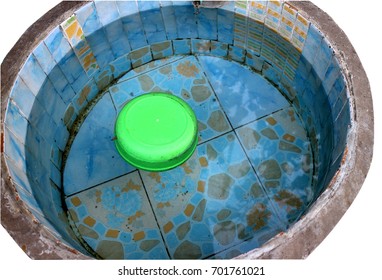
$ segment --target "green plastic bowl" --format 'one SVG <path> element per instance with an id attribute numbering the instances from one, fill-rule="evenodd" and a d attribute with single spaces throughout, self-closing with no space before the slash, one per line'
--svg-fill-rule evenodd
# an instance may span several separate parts
<path id="1" fill-rule="evenodd" d="M 116 147 L 120 155 L 129 163 L 139 169 L 150 171 L 164 171 L 175 167 L 185 162 L 193 153 L 196 147 L 198 141 L 197 130 L 197 120 L 193 111 L 188 104 L 178 97 L 170 94 L 154 92 L 142 95 L 133 99 L 125 105 L 119 114 L 115 123 Z"/>

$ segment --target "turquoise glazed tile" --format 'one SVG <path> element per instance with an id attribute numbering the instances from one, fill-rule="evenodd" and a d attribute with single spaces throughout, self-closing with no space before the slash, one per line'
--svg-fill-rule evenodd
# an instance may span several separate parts
<path id="1" fill-rule="evenodd" d="M 203 8 L 199 8 L 199 12 L 196 16 L 197 22 L 198 38 L 209 40 L 217 40 L 217 9 Z"/>
<path id="2" fill-rule="evenodd" d="M 268 194 L 277 206 L 279 214 L 284 222 L 287 224 L 294 222 L 305 210 L 308 204 L 312 201 L 313 195 L 311 184 L 313 167 L 312 162 L 312 154 L 309 140 L 307 139 L 306 132 L 296 113 L 290 108 L 286 108 L 240 128 L 237 131 L 240 141 L 245 149 L 248 156 Z"/>
<path id="3" fill-rule="evenodd" d="M 175 259 L 205 258 L 227 249 L 251 238 L 258 240 L 263 235 L 270 231 L 274 233 L 283 230 L 276 224 L 280 224 L 276 215 L 272 212 L 272 208 L 266 195 L 263 191 L 234 133 L 230 133 L 198 146 L 194 154 L 186 163 L 174 169 L 159 173 L 141 172 L 146 189 L 171 257 Z"/>
<path id="4" fill-rule="evenodd" d="M 191 40 L 189 39 L 184 39 L 182 40 L 173 40 L 173 44 L 174 52 L 175 55 L 178 55 L 183 54 L 181 55 L 191 54 Z"/>
<path id="5" fill-rule="evenodd" d="M 176 22 L 175 11 L 171 1 L 160 1 L 161 11 L 165 28 L 167 37 L 170 41 L 171 40 L 178 38 L 177 27 Z"/>
<path id="6" fill-rule="evenodd" d="M 159 230 L 149 202 L 138 172 L 134 172 L 91 189 L 67 198 L 66 201 L 70 214 L 79 232 L 83 238 L 101 258 L 108 259 L 169 259 Z"/>
<path id="7" fill-rule="evenodd" d="M 64 191 L 66 195 L 72 194 L 104 182 L 133 170 L 135 169 L 127 164 L 119 155 L 116 149 L 113 141 L 114 133 L 114 124 L 116 117 L 116 112 L 108 92 L 102 98 L 95 106 L 86 118 L 79 131 L 72 145 L 69 153 L 64 171 Z"/>
<path id="8" fill-rule="evenodd" d="M 55 166 L 59 169 L 61 169 L 62 163 L 62 154 L 63 152 L 58 148 L 56 144 L 52 144 L 51 146 L 50 159 Z"/>
<path id="9" fill-rule="evenodd" d="M 148 43 L 151 44 L 165 41 L 167 39 L 164 22 L 163 23 L 163 18 L 161 13 L 159 1 L 138 1 L 137 3 L 140 11 L 140 14 L 143 25 L 143 28 L 145 32 Z"/>
<path id="10" fill-rule="evenodd" d="M 268 63 L 266 62 L 264 62 L 262 70 L 262 73 L 264 77 L 274 84 L 278 85 L 280 81 L 282 76 L 282 72 Z"/>
<path id="11" fill-rule="evenodd" d="M 93 33 L 99 29 L 103 27 L 99 19 L 97 12 L 96 7 L 94 2 L 90 2 L 82 7 L 78 10 L 75 13 L 77 19 L 80 24 L 85 35 L 86 36 L 87 36 Z"/>
<path id="12" fill-rule="evenodd" d="M 333 57 L 329 65 L 325 74 L 325 76 L 322 82 L 323 82 L 323 86 L 327 95 L 329 95 L 330 91 L 332 88 L 334 84 L 334 83 L 340 74 L 340 71 L 339 64 L 336 58 L 334 57 Z"/>
<path id="13" fill-rule="evenodd" d="M 144 31 L 142 22 L 136 1 L 116 1 L 117 6 L 120 13 L 122 24 L 129 41 L 132 50 L 140 48 L 146 46 L 148 43 Z"/>
<path id="14" fill-rule="evenodd" d="M 228 53 L 228 44 L 217 41 L 211 41 L 211 55 L 223 57 L 227 57 Z"/>
<path id="15" fill-rule="evenodd" d="M 171 93 L 184 99 L 193 109 L 198 120 L 200 141 L 204 141 L 222 134 L 231 130 L 231 128 L 206 78 L 203 73 L 203 71 L 195 57 L 187 57 L 173 62 L 159 68 L 147 72 L 122 82 L 118 83 L 110 89 L 111 95 L 118 112 L 130 100 L 135 97 L 145 93 L 154 91 Z"/>
<path id="16" fill-rule="evenodd" d="M 238 64 L 219 58 L 204 56 L 199 57 L 199 58 L 216 94 L 220 100 L 221 104 L 234 128 L 240 126 L 271 113 L 285 107 L 289 106 L 289 104 L 272 85 L 261 76 Z"/>
<path id="17" fill-rule="evenodd" d="M 314 68 L 316 73 L 319 78 L 323 81 L 329 65 L 334 55 L 332 47 L 330 46 L 328 41 L 324 38 L 323 38 L 320 45 L 313 62 Z"/>
<path id="18" fill-rule="evenodd" d="M 47 77 L 33 54 L 31 54 L 27 59 L 24 65 L 20 71 L 19 74 L 20 76 L 31 91 L 34 95 L 37 95 Z"/>

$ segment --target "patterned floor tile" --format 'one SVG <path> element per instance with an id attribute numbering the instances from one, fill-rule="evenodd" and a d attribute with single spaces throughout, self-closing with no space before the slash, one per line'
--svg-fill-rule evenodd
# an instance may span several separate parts
<path id="1" fill-rule="evenodd" d="M 281 215 L 286 223 L 291 223 L 303 212 L 313 197 L 313 190 L 309 187 L 311 184 L 313 167 L 311 147 L 302 124 L 298 117 L 292 108 L 287 108 L 238 129 L 237 133 L 241 142 L 253 165 L 268 193 L 279 209 Z"/>
<path id="2" fill-rule="evenodd" d="M 107 92 L 95 106 L 86 118 L 79 131 L 71 147 L 64 170 L 64 191 L 66 195 L 70 195 L 127 173 L 136 169 L 125 162 L 120 156 L 117 151 L 113 140 L 114 136 L 114 124 L 116 117 L 116 112 L 109 94 Z"/>
<path id="3" fill-rule="evenodd" d="M 101 257 L 107 259 L 167 259 L 168 255 L 152 211 L 139 175 L 137 171 L 129 174 L 73 196 L 67 198 L 66 201 L 71 218 L 74 222 L 77 229 L 87 244 Z"/>
<path id="4" fill-rule="evenodd" d="M 197 151 L 185 164 L 172 170 L 158 173 L 141 172 L 143 180 L 171 257 L 176 259 L 193 258 L 205 258 L 227 249 L 248 239 L 253 239 L 253 247 L 264 242 L 264 235 L 274 234 L 283 230 L 282 225 L 273 211 L 267 197 L 259 183 L 234 133 L 230 133 L 198 146 Z"/>
<path id="5" fill-rule="evenodd" d="M 191 56 L 173 62 L 159 68 L 147 72 L 117 84 L 110 89 L 111 95 L 118 112 L 126 103 L 133 98 L 142 94 L 155 91 L 162 92 L 167 92 L 183 98 L 193 109 L 198 120 L 200 141 L 205 141 L 212 138 L 232 130 L 216 98 L 198 62 L 195 57 Z"/>
<path id="6" fill-rule="evenodd" d="M 234 128 L 250 122 L 281 109 L 289 106 L 287 100 L 282 96 L 278 90 L 260 75 L 239 64 L 221 58 L 206 56 L 199 56 L 198 58 L 201 63 L 214 90 L 218 97 L 221 104 Z"/>

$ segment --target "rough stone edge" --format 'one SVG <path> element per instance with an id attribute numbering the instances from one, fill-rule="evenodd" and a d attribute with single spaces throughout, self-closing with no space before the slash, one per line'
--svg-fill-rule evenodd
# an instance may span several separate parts
<path id="1" fill-rule="evenodd" d="M 32 215 L 25 205 L 19 198 L 16 190 L 11 181 L 9 173 L 6 166 L 4 155 L 4 139 L 3 134 L 5 113 L 9 95 L 18 73 L 29 55 L 40 42 L 57 26 L 72 15 L 78 8 L 87 3 L 85 1 L 65 1 L 58 4 L 39 19 L 27 29 L 7 55 L 1 64 L 1 168 L 1 224 L 20 247 L 31 259 L 89 259 L 89 257 L 84 255 L 78 251 L 65 245 L 60 241 Z"/>
<path id="2" fill-rule="evenodd" d="M 351 96 L 351 105 L 353 125 L 348 138 L 347 150 L 340 169 L 327 188 L 311 208 L 309 212 L 285 233 L 281 233 L 259 248 L 242 255 L 237 259 L 299 259 L 307 257 L 322 241 L 331 231 L 344 214 L 356 196 L 362 185 L 369 169 L 372 159 L 374 136 L 374 123 L 371 93 L 368 80 L 361 63 L 353 47 L 345 34 L 328 15 L 313 4 L 306 1 L 290 2 L 308 17 L 325 35 L 334 46 L 337 56 L 346 72 Z M 88 259 L 83 254 L 56 241 L 54 236 L 31 216 L 25 206 L 16 196 L 16 192 L 9 179 L 9 174 L 5 166 L 2 136 L 1 141 L 1 198 L 2 224 L 19 245 L 33 259 Z M 19 71 L 28 55 L 51 30 L 67 18 L 87 1 L 63 2 L 55 7 L 41 18 L 27 30 L 8 54 L 1 65 L 1 89 L 2 93 L 1 110 L 2 125 L 9 93 Z"/>
<path id="3" fill-rule="evenodd" d="M 352 203 L 362 186 L 369 170 L 373 155 L 374 133 L 374 119 L 372 99 L 369 81 L 357 54 L 346 35 L 328 14 L 310 2 L 306 1 L 289 1 L 294 6 L 316 26 L 320 29 L 331 44 L 345 74 L 350 95 L 352 126 L 348 134 L 347 143 L 340 167 L 327 188 L 314 203 L 308 213 L 304 216 L 285 233 L 281 233 L 270 240 L 261 247 L 239 256 L 238 259 L 304 259 L 322 242 L 340 220 Z"/>

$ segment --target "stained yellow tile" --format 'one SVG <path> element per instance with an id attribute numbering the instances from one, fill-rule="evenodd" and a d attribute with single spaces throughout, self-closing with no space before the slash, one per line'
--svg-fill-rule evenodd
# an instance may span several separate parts
<path id="1" fill-rule="evenodd" d="M 77 206 L 81 205 L 81 200 L 77 197 L 73 197 L 71 200 L 72 204 L 76 207 L 79 207 Z"/>
<path id="2" fill-rule="evenodd" d="M 94 224 L 96 223 L 96 220 L 93 218 L 89 216 L 88 216 L 84 219 L 84 223 L 89 226 L 91 227 L 95 225 Z"/>
<path id="3" fill-rule="evenodd" d="M 199 158 L 200 165 L 203 167 L 204 167 L 208 166 L 208 162 L 206 158 L 204 157 L 200 157 L 202 158 Z"/>
<path id="4" fill-rule="evenodd" d="M 106 235 L 106 237 L 117 238 L 119 234 L 120 231 L 119 230 L 109 229 L 106 233 L 105 237 Z"/>
<path id="5" fill-rule="evenodd" d="M 195 207 L 194 205 L 190 204 L 189 203 L 186 207 L 186 210 L 185 208 L 184 212 L 186 216 L 191 216 L 192 213 Z"/>
<path id="6" fill-rule="evenodd" d="M 203 193 L 205 190 L 205 181 L 198 181 L 198 185 L 197 189 L 198 191 Z"/>
<path id="7" fill-rule="evenodd" d="M 144 231 L 140 231 L 140 232 L 135 233 L 133 237 L 133 240 L 136 241 L 143 240 L 141 239 L 145 238 L 145 233 Z"/>
<path id="8" fill-rule="evenodd" d="M 65 32 L 70 40 L 71 39 L 76 36 L 76 32 L 79 26 L 78 25 L 77 21 L 75 21 L 65 29 Z"/>
<path id="9" fill-rule="evenodd" d="M 166 233 L 166 234 L 173 229 L 174 225 L 171 221 L 167 223 L 163 226 L 164 233 Z"/>

